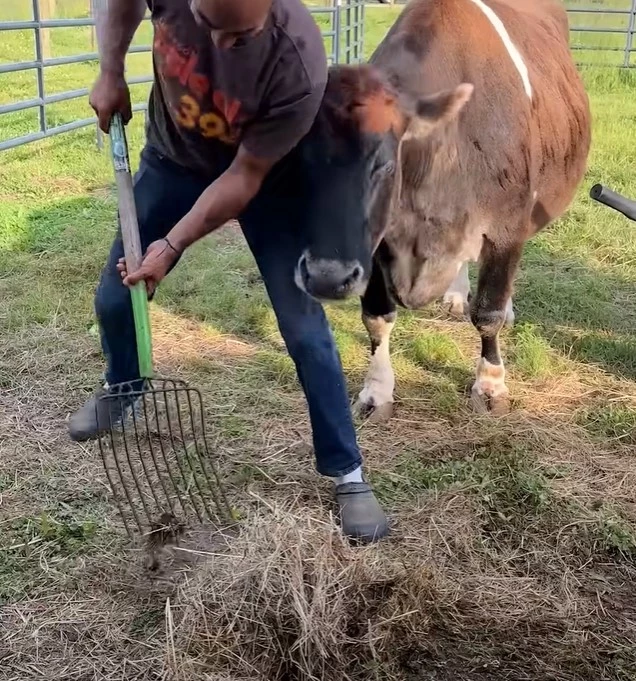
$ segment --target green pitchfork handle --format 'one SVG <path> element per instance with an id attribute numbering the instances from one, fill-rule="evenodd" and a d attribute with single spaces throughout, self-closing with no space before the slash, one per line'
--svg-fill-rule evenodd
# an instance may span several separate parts
<path id="1" fill-rule="evenodd" d="M 122 117 L 117 113 L 112 116 L 109 132 L 117 189 L 119 215 L 126 265 L 129 272 L 139 269 L 143 255 L 140 238 L 126 135 Z M 135 327 L 140 377 L 145 378 L 153 378 L 152 343 L 146 283 L 142 280 L 130 289 Z"/>

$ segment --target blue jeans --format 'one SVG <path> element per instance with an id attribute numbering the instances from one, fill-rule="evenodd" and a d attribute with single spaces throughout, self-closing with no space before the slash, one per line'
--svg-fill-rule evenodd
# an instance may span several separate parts
<path id="1" fill-rule="evenodd" d="M 302 247 L 295 211 L 303 205 L 300 174 L 294 173 L 293 155 L 275 167 L 260 192 L 240 217 L 241 228 L 262 276 L 288 351 L 295 364 L 308 404 L 318 473 L 334 477 L 351 472 L 361 464 L 341 363 L 328 323 L 321 305 L 301 291 L 294 283 L 293 275 Z M 203 177 L 180 166 L 148 147 L 142 153 L 140 167 L 135 177 L 134 191 L 143 250 L 153 241 L 162 238 L 190 209 L 215 177 Z M 122 282 L 115 266 L 124 252 L 119 232 L 115 239 L 96 292 L 95 307 L 100 324 L 102 347 L 107 360 L 106 380 L 112 385 L 137 379 L 139 374 L 134 326 L 129 292 Z"/>

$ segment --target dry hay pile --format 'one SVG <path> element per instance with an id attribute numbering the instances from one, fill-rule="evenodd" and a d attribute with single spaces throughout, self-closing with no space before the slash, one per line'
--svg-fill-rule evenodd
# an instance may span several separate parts
<path id="1" fill-rule="evenodd" d="M 0 584 L 12 580 L 25 594 L 0 610 L 0 680 L 119 681 L 340 681 L 634 681 L 636 677 L 636 476 L 632 430 L 590 432 L 581 424 L 606 412 L 590 410 L 609 402 L 636 408 L 632 382 L 598 386 L 593 375 L 586 383 L 567 376 L 546 381 L 543 392 L 515 390 L 526 407 L 501 420 L 469 416 L 453 408 L 440 415 L 438 393 L 415 386 L 388 427 L 364 426 L 359 435 L 375 488 L 396 524 L 395 538 L 376 547 L 356 550 L 345 543 L 325 513 L 326 487 L 308 467 L 307 432 L 297 435 L 303 402 L 299 393 L 276 392 L 275 398 L 286 410 L 272 418 L 261 392 L 246 382 L 244 394 L 217 392 L 212 404 L 236 404 L 245 422 L 223 440 L 228 477 L 247 517 L 239 531 L 195 569 L 184 573 L 176 593 L 172 584 L 149 592 L 119 546 L 119 537 L 104 530 L 101 536 L 84 538 L 76 554 L 65 549 L 66 533 L 47 540 L 39 524 L 33 551 L 0 552 Z M 61 499 L 68 508 L 90 504 L 113 521 L 96 452 L 88 447 L 69 450 L 63 423 L 64 406 L 50 404 L 50 392 L 64 394 L 58 364 L 69 361 L 51 332 L 48 345 L 37 337 L 37 352 L 22 338 L 10 346 L 24 349 L 15 366 L 24 383 L 19 394 L 0 394 L 0 431 L 7 433 L 4 458 L 13 471 L 0 510 L 36 521 L 45 501 Z M 88 350 L 79 343 L 74 368 L 80 371 Z M 74 531 L 57 512 L 53 528 Z M 223 371 L 244 371 L 223 356 Z M 231 345 L 235 358 L 250 352 Z M 24 541 L 21 534 L 2 547 Z M 31 387 L 35 375 L 40 394 Z"/>
<path id="2" fill-rule="evenodd" d="M 168 619 L 168 663 L 174 679 L 298 681 L 413 680 L 546 680 L 570 681 L 636 678 L 636 641 L 628 623 L 636 613 L 627 575 L 617 573 L 612 584 L 606 584 L 609 601 L 582 582 L 589 577 L 566 564 L 547 564 L 539 577 L 523 574 L 532 561 L 535 575 L 543 557 L 529 539 L 527 557 L 512 551 L 507 556 L 489 557 L 489 548 L 475 545 L 473 530 L 477 509 L 449 497 L 447 518 L 430 516 L 433 523 L 454 523 L 455 537 L 450 556 L 439 551 L 435 540 L 442 536 L 428 524 L 415 528 L 417 536 L 371 548 L 351 548 L 332 524 L 312 518 L 310 509 L 276 509 L 273 515 L 256 517 L 230 544 L 229 553 L 216 555 L 176 593 Z M 566 541 L 562 555 L 573 552 L 573 541 Z M 607 580 L 596 566 L 592 578 Z M 621 633 L 616 617 L 624 618 L 625 628 Z M 445 525 L 443 534 L 448 538 L 452 526 Z M 622 593 L 629 602 L 615 603 Z"/>

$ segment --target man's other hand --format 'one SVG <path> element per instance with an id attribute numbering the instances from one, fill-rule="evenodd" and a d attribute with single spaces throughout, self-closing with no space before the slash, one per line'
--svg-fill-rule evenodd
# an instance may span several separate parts
<path id="1" fill-rule="evenodd" d="M 111 119 L 115 113 L 120 113 L 126 125 L 132 117 L 132 112 L 130 92 L 124 76 L 108 72 L 101 72 L 90 93 L 89 102 L 97 115 L 100 128 L 104 133 L 108 133 Z"/>
<path id="2" fill-rule="evenodd" d="M 153 294 L 157 286 L 166 275 L 178 257 L 178 253 L 173 249 L 165 239 L 161 239 L 150 244 L 145 254 L 139 267 L 136 271 L 128 272 L 127 266 L 124 258 L 120 258 L 117 268 L 126 286 L 131 287 L 144 279 L 149 296 Z"/>

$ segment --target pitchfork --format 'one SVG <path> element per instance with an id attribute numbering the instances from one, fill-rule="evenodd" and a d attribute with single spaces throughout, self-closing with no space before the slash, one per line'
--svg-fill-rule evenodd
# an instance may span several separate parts
<path id="1" fill-rule="evenodd" d="M 182 380 L 154 377 L 151 332 L 146 285 L 143 281 L 130 288 L 141 380 L 112 386 L 100 399 L 109 408 L 110 424 L 108 432 L 99 439 L 99 449 L 109 483 L 127 532 L 132 540 L 136 529 L 150 539 L 168 538 L 175 541 L 183 533 L 191 519 L 224 523 L 231 521 L 232 514 L 218 474 L 217 466 L 207 441 L 204 411 L 200 391 L 187 386 Z M 118 114 L 113 117 L 109 131 L 117 188 L 120 224 L 126 262 L 131 271 L 136 270 L 143 258 L 134 198 L 127 141 L 122 118 Z"/>

